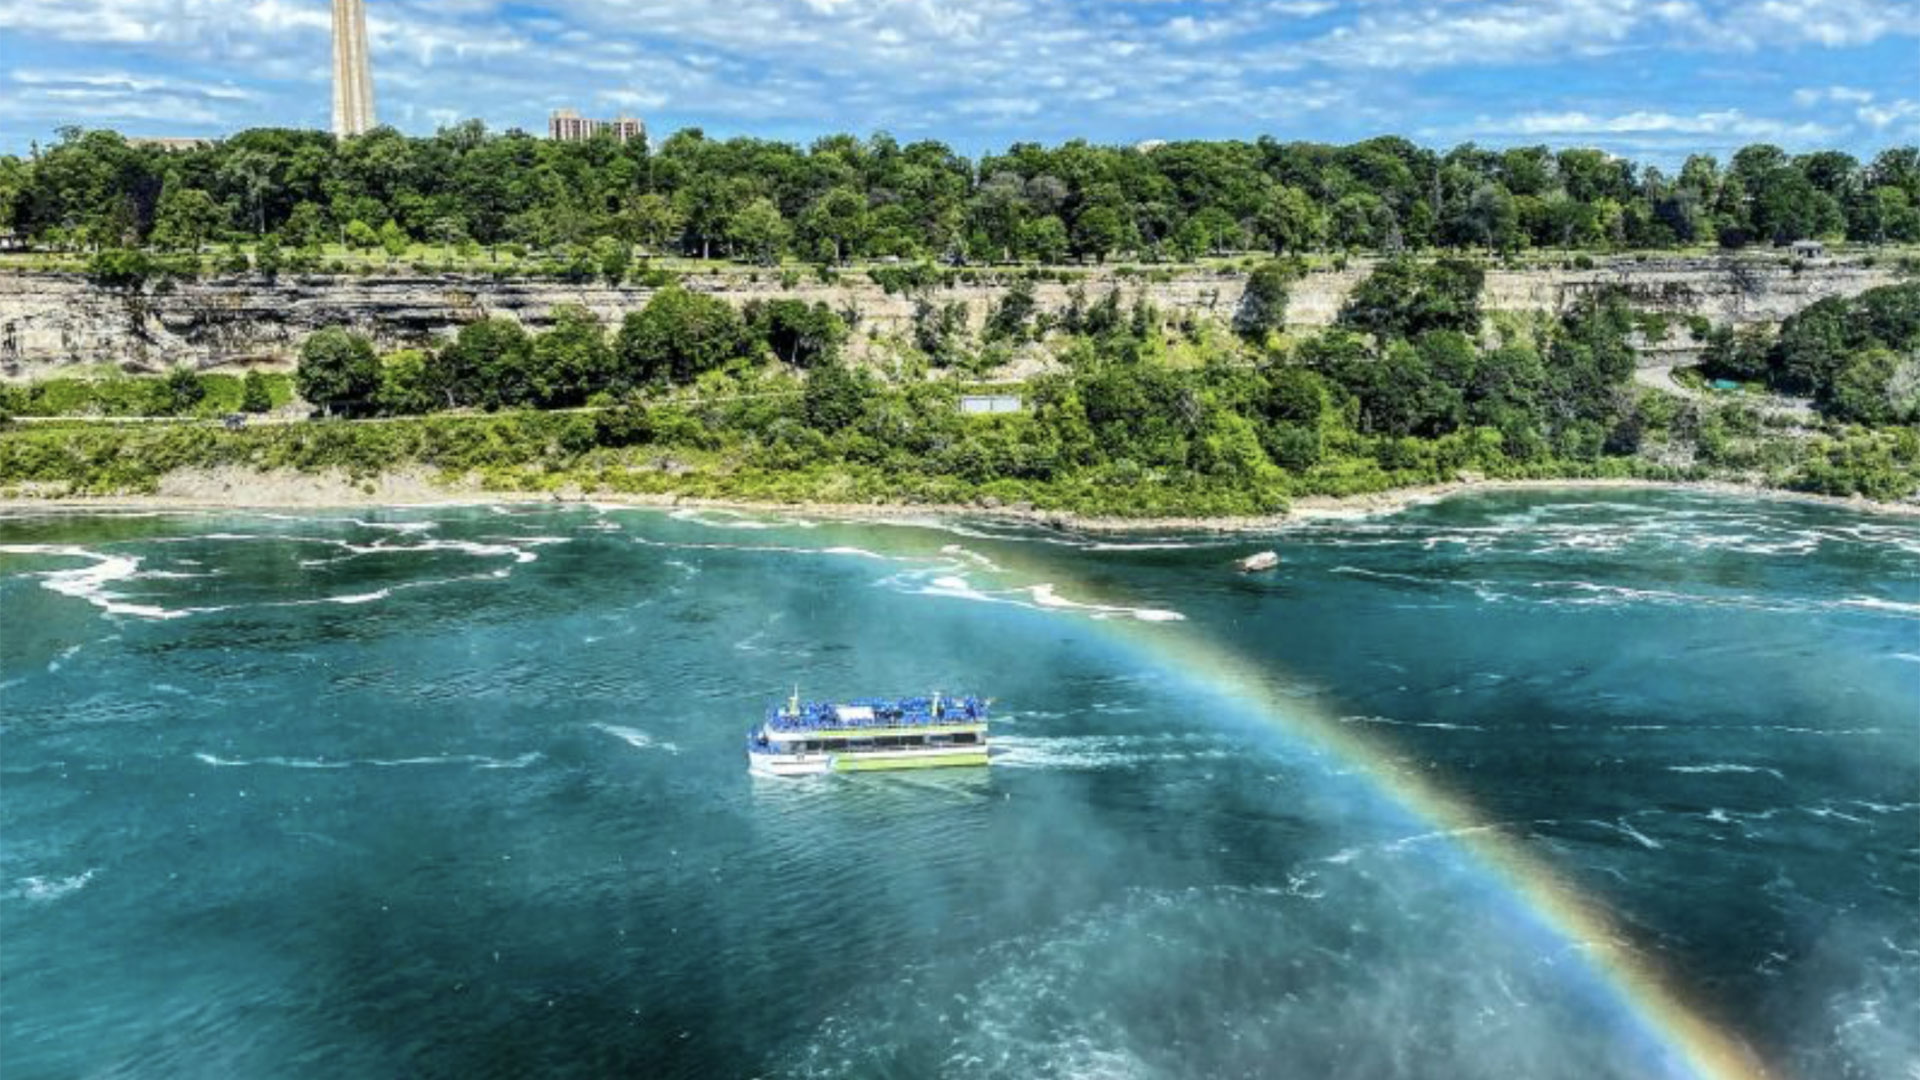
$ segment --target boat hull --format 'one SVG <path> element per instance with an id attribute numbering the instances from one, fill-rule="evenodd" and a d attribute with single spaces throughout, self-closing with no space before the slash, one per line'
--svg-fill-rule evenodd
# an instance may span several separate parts
<path id="1" fill-rule="evenodd" d="M 750 767 L 756 773 L 779 776 L 815 775 L 833 772 L 857 772 L 983 766 L 990 764 L 986 745 L 971 745 L 962 747 L 921 748 L 840 753 L 817 752 L 794 754 L 749 753 Z"/>

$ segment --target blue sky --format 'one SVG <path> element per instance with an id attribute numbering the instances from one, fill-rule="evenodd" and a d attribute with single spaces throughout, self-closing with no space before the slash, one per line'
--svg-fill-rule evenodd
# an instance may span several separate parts
<path id="1" fill-rule="evenodd" d="M 368 0 L 380 120 L 417 134 L 465 117 L 542 132 L 551 107 L 641 115 L 656 135 L 683 127 L 801 140 L 834 130 L 943 138 L 969 154 L 1023 140 L 1255 137 L 1347 141 L 1387 132 L 1429 143 L 1592 145 L 1662 164 L 1763 140 L 1797 150 L 1834 146 L 1866 156 L 1888 145 L 1920 143 L 1920 0 L 786 0 Z M 153 135 L 209 135 L 260 125 L 325 127 L 329 120 L 329 0 L 0 0 L 0 151 L 20 152 L 66 123 Z"/>

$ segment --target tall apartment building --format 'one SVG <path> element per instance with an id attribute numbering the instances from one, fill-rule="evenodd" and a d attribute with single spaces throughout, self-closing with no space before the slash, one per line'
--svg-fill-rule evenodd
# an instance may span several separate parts
<path id="1" fill-rule="evenodd" d="M 645 125 L 640 119 L 619 115 L 609 121 L 582 117 L 574 109 L 560 109 L 552 112 L 549 119 L 549 138 L 556 141 L 586 141 L 601 133 L 610 134 L 617 142 L 624 143 L 645 136 Z"/>

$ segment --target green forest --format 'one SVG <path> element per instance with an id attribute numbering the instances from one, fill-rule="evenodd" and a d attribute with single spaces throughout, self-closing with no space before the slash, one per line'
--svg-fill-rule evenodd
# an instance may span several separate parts
<path id="1" fill-rule="evenodd" d="M 1024 342 L 1046 333 L 1055 365 L 1015 387 L 1024 408 L 1012 415 L 967 415 L 960 407 L 966 376 L 929 379 L 923 366 L 883 374 L 843 358 L 844 323 L 824 306 L 782 300 L 737 310 L 722 300 L 669 286 L 612 328 L 582 310 L 563 310 L 538 334 L 500 318 L 471 322 L 442 347 L 378 354 L 369 341 L 336 327 L 304 343 L 292 387 L 320 420 L 228 429 L 212 424 L 33 423 L 0 433 L 0 486 L 52 485 L 81 494 L 151 490 L 170 469 L 189 467 L 336 469 L 364 478 L 412 464 L 488 490 L 615 492 L 772 500 L 1017 505 L 1120 516 L 1269 514 L 1299 495 L 1345 495 L 1463 478 L 1728 478 L 1825 494 L 1908 499 L 1920 483 L 1920 284 L 1898 285 L 1812 306 L 1774 332 L 1727 335 L 1710 331 L 1709 372 L 1812 398 L 1818 413 L 1783 417 L 1749 394 L 1691 401 L 1635 384 L 1633 339 L 1650 325 L 1617 295 L 1595 295 L 1558 319 L 1489 317 L 1479 306 L 1481 271 L 1472 261 L 1401 259 L 1385 262 L 1354 292 L 1335 327 L 1314 335 L 1286 335 L 1279 319 L 1293 267 L 1277 259 L 1256 269 L 1233 325 L 1175 334 L 1148 302 L 1111 292 L 1045 325 L 1014 287 L 988 317 L 985 336 Z M 0 417 L 68 414 L 87 393 L 174 415 L 208 415 L 191 371 L 158 380 L 57 381 L 0 389 Z M 218 384 L 220 402 L 262 413 L 286 401 L 285 378 L 255 375 Z M 940 360 L 907 345 L 897 359 L 926 365 Z"/>
<path id="2" fill-rule="evenodd" d="M 1142 149 L 1071 142 L 1052 148 L 1023 142 L 972 161 L 940 142 L 830 135 L 806 147 L 752 138 L 713 139 L 692 128 L 659 142 L 556 142 L 468 123 L 416 138 L 385 128 L 345 142 L 319 131 L 246 130 L 205 148 L 171 152 L 132 144 L 113 132 L 71 129 L 25 158 L 0 158 L 0 229 L 48 249 L 83 251 L 130 249 L 194 253 L 219 244 L 260 248 L 261 269 L 320 269 L 326 250 L 400 253 L 430 243 L 468 256 L 545 252 L 581 273 L 627 274 L 632 253 L 775 263 L 788 258 L 829 265 L 859 259 L 938 259 L 955 263 L 1195 260 L 1226 252 L 1622 250 L 1785 243 L 1811 237 L 1867 243 L 1920 243 L 1920 149 L 1891 147 L 1867 162 L 1836 151 L 1792 155 L 1770 144 L 1745 147 L 1726 161 L 1694 155 L 1673 173 L 1590 149 L 1456 147 L 1442 153 L 1393 136 L 1342 146 L 1272 140 L 1172 142 Z"/>

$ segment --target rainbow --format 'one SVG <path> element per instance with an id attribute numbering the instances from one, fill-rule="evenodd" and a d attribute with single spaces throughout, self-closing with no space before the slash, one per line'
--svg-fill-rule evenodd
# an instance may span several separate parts
<path id="1" fill-rule="evenodd" d="M 1575 946 L 1603 987 L 1656 1044 L 1689 1074 L 1707 1080 L 1777 1080 L 1782 1071 L 1768 1066 L 1746 1042 L 1717 1025 L 1654 960 L 1631 946 L 1629 933 L 1525 846 L 1491 826 L 1469 801 L 1420 775 L 1394 767 L 1382 746 L 1308 703 L 1283 692 L 1275 672 L 1263 662 L 1209 638 L 1204 631 L 1174 615 L 1095 603 L 1062 602 L 1052 585 L 1031 585 L 1011 591 L 1034 596 L 1040 607 L 1091 612 L 1104 617 L 1092 623 L 1115 644 L 1233 704 L 1277 734 L 1339 759 L 1391 804 L 1445 833 L 1547 932 Z M 1060 580 L 1060 565 L 1030 559 L 1034 547 L 1015 538 L 961 533 L 996 545 L 989 572 L 1039 582 Z M 878 559 L 952 564 L 952 545 L 930 552 L 883 554 L 850 548 L 756 548 L 745 545 L 692 545 L 822 554 L 855 554 Z M 951 527 L 931 519 L 869 522 L 945 532 Z M 1111 618 L 1132 611 L 1136 618 Z"/>
<path id="2" fill-rule="evenodd" d="M 1494 828 L 1467 801 L 1418 774 L 1392 766 L 1379 746 L 1297 697 L 1284 695 L 1270 672 L 1251 659 L 1209 639 L 1195 628 L 1111 620 L 1100 623 L 1124 646 L 1149 656 L 1242 708 L 1284 736 L 1302 741 L 1352 767 L 1391 802 L 1448 834 L 1553 933 L 1575 944 L 1622 1006 L 1678 1057 L 1693 1075 L 1711 1080 L 1744 1080 L 1779 1076 L 1743 1041 L 1713 1023 L 1650 958 L 1630 946 L 1628 937 L 1604 910 L 1588 900 L 1526 847 Z"/>

